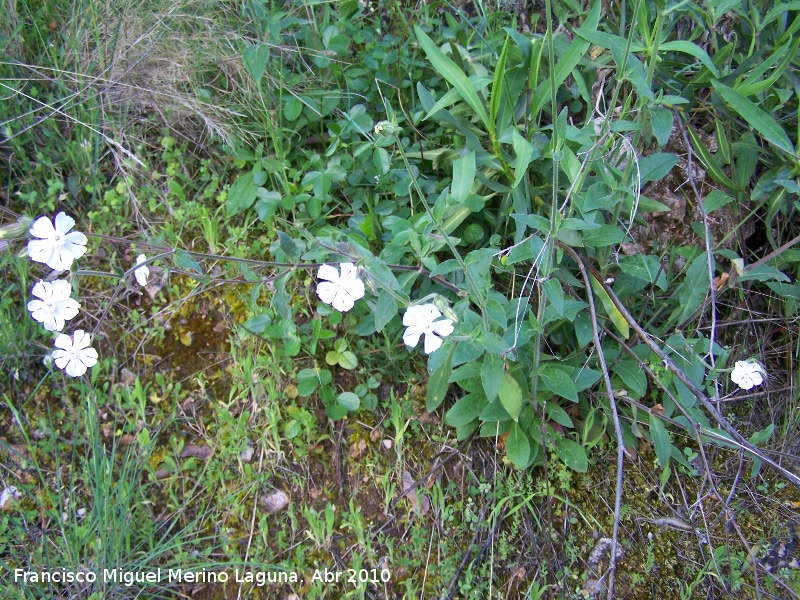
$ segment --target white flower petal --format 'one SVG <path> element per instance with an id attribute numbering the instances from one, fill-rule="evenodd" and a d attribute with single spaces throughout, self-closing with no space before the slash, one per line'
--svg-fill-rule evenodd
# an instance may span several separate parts
<path id="1" fill-rule="evenodd" d="M 339 273 L 336 268 L 328 264 L 324 264 L 318 269 L 317 278 L 333 282 L 339 282 Z"/>
<path id="2" fill-rule="evenodd" d="M 67 215 L 63 212 L 59 212 L 55 218 L 55 231 L 65 236 L 75 224 L 74 219 Z"/>
<path id="3" fill-rule="evenodd" d="M 431 328 L 433 332 L 442 337 L 446 337 L 453 333 L 454 327 L 452 321 L 448 319 L 443 319 L 436 321 L 432 324 Z"/>
<path id="4" fill-rule="evenodd" d="M 29 232 L 31 236 L 39 238 L 50 238 L 54 236 L 56 232 L 49 218 L 44 216 L 37 218 L 29 229 Z"/>
<path id="5" fill-rule="evenodd" d="M 346 312 L 353 308 L 354 304 L 354 300 L 347 291 L 339 287 L 331 303 L 332 307 L 341 312 Z"/>
<path id="6" fill-rule="evenodd" d="M 424 328 L 417 326 L 412 325 L 407 328 L 403 335 L 403 340 L 406 345 L 412 348 L 416 347 L 419 341 L 420 337 L 424 332 Z"/>
<path id="7" fill-rule="evenodd" d="M 317 284 L 317 294 L 321 301 L 327 304 L 332 304 L 333 301 L 337 294 L 338 288 L 337 284 L 327 281 Z"/>
<path id="8" fill-rule="evenodd" d="M 138 283 L 143 287 L 147 285 L 147 281 L 149 277 L 150 273 L 150 269 L 146 265 L 136 269 L 134 272 L 134 275 Z M 137 257 L 136 262 L 137 264 L 141 264 L 147 261 L 146 256 L 142 254 Z"/>
<path id="9" fill-rule="evenodd" d="M 739 386 L 741 389 L 748 390 L 763 383 L 766 376 L 766 372 L 763 366 L 759 363 L 755 361 L 737 361 L 731 374 L 731 381 Z"/>
<path id="10" fill-rule="evenodd" d="M 32 261 L 45 263 L 49 262 L 53 252 L 53 244 L 48 240 L 32 240 L 28 242 L 27 248 L 29 257 Z"/>
<path id="11" fill-rule="evenodd" d="M 426 354 L 430 354 L 435 351 L 439 349 L 443 343 L 441 338 L 431 333 L 426 333 L 424 340 L 424 350 Z"/>

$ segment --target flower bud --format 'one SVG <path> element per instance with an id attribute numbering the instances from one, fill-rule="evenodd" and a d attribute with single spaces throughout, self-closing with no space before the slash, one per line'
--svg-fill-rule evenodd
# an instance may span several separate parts
<path id="1" fill-rule="evenodd" d="M 0 240 L 4 240 L 18 238 L 25 235 L 33 222 L 33 219 L 22 215 L 16 222 L 8 224 L 0 228 Z"/>
<path id="2" fill-rule="evenodd" d="M 458 318 L 456 314 L 453 310 L 449 305 L 449 301 L 445 298 L 441 296 L 437 295 L 434 299 L 433 303 L 436 308 L 441 312 L 444 317 L 454 322 L 458 322 Z"/>

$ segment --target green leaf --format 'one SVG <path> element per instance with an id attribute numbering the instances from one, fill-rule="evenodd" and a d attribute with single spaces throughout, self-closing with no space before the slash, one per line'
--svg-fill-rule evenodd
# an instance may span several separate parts
<path id="1" fill-rule="evenodd" d="M 384 175 L 388 173 L 391 167 L 391 158 L 387 150 L 380 147 L 376 147 L 373 152 L 373 161 L 379 174 Z"/>
<path id="2" fill-rule="evenodd" d="M 260 44 L 252 45 L 248 44 L 243 50 L 242 55 L 244 65 L 246 69 L 256 82 L 259 83 L 265 71 L 270 52 L 269 46 L 265 44 Z"/>
<path id="3" fill-rule="evenodd" d="M 244 322 L 242 325 L 247 331 L 257 335 L 263 333 L 267 326 L 271 325 L 272 321 L 271 317 L 265 314 L 259 314 Z"/>
<path id="4" fill-rule="evenodd" d="M 794 153 L 795 149 L 782 127 L 777 123 L 771 115 L 764 111 L 749 100 L 734 90 L 717 81 L 712 81 L 712 85 L 725 102 L 747 121 L 754 131 L 774 145 L 790 153 Z"/>
<path id="5" fill-rule="evenodd" d="M 712 212 L 734 201 L 733 198 L 719 190 L 714 190 L 706 196 L 703 202 L 704 209 L 707 214 Z"/>
<path id="6" fill-rule="evenodd" d="M 489 402 L 493 402 L 501 389 L 504 376 L 504 362 L 497 354 L 486 354 L 483 361 L 481 369 L 481 380 L 486 397 Z"/>
<path id="7" fill-rule="evenodd" d="M 515 179 L 511 187 L 516 188 L 523 178 L 531 161 L 536 158 L 540 154 L 537 148 L 520 134 L 515 128 L 512 133 L 512 142 L 515 154 L 515 159 L 513 167 Z"/>
<path id="8" fill-rule="evenodd" d="M 564 370 L 549 364 L 545 364 L 541 366 L 538 374 L 548 390 L 559 396 L 575 402 L 579 401 L 574 381 Z"/>
<path id="9" fill-rule="evenodd" d="M 635 399 L 641 398 L 647 392 L 647 377 L 638 361 L 630 357 L 624 359 L 613 366 L 612 371 L 619 376 L 627 387 L 628 395 Z"/>
<path id="10" fill-rule="evenodd" d="M 666 469 L 669 465 L 672 449 L 672 444 L 670 435 L 660 418 L 651 413 L 650 416 L 650 434 L 655 448 L 656 454 L 662 467 Z"/>
<path id="11" fill-rule="evenodd" d="M 683 40 L 677 40 L 663 43 L 659 47 L 659 51 L 673 51 L 688 54 L 698 59 L 716 78 L 720 75 L 715 65 L 705 50 L 691 42 Z"/>
<path id="12" fill-rule="evenodd" d="M 201 275 L 205 274 L 196 259 L 191 254 L 181 249 L 176 249 L 173 254 L 173 262 L 176 267 L 186 269 Z"/>
<path id="13" fill-rule="evenodd" d="M 567 438 L 561 437 L 556 442 L 556 451 L 559 457 L 569 468 L 582 473 L 588 471 L 588 459 L 585 450 L 583 446 L 574 441 Z"/>
<path id="14" fill-rule="evenodd" d="M 687 130 L 689 134 L 691 143 L 701 163 L 706 170 L 716 182 L 726 186 L 731 189 L 738 190 L 740 189 L 721 169 L 715 158 L 711 154 L 697 134 L 696 134 L 691 126 L 687 125 Z"/>
<path id="15" fill-rule="evenodd" d="M 457 345 L 453 344 L 447 356 L 444 361 L 431 375 L 428 379 L 426 397 L 426 409 L 429 413 L 435 411 L 442 403 L 447 393 L 448 387 L 448 382 L 452 373 L 452 359 Z"/>
<path id="16" fill-rule="evenodd" d="M 303 369 L 297 374 L 298 388 L 298 395 L 302 397 L 307 397 L 315 392 L 320 383 L 320 379 L 316 369 Z"/>
<path id="17" fill-rule="evenodd" d="M 639 175 L 641 179 L 641 184 L 652 181 L 658 181 L 664 178 L 678 162 L 678 157 L 670 153 L 657 153 L 645 157 L 639 160 Z"/>
<path id="18" fill-rule="evenodd" d="M 709 290 L 709 275 L 707 253 L 703 252 L 696 258 L 692 262 L 687 269 L 685 278 L 677 292 L 678 305 L 670 316 L 669 323 L 677 325 L 681 325 L 699 308 L 703 305 Z"/>
<path id="19" fill-rule="evenodd" d="M 547 402 L 545 406 L 545 410 L 549 418 L 553 421 L 565 427 L 573 428 L 573 422 L 565 410 L 555 402 Z"/>
<path id="20" fill-rule="evenodd" d="M 379 290 L 378 297 L 374 314 L 375 327 L 377 332 L 381 332 L 384 328 L 398 312 L 398 308 L 393 296 L 384 290 Z"/>
<path id="21" fill-rule="evenodd" d="M 589 47 L 590 43 L 583 34 L 595 33 L 605 37 L 609 34 L 596 32 L 600 19 L 601 2 L 596 0 L 581 28 L 579 33 L 582 37 L 575 38 L 565 53 L 557 59 L 555 67 L 551 75 L 536 88 L 530 116 L 535 119 L 541 110 L 551 99 L 551 89 L 554 85 L 558 89 L 581 60 Z M 556 107 L 551 107 L 554 111 Z"/>
<path id="22" fill-rule="evenodd" d="M 625 237 L 625 233 L 618 228 L 610 225 L 601 225 L 599 228 L 586 230 L 582 233 L 583 244 L 586 246 L 598 247 L 605 247 L 615 245 L 624 241 Z"/>
<path id="23" fill-rule="evenodd" d="M 636 255 L 620 257 L 619 261 L 619 265 L 622 272 L 646 281 L 651 284 L 655 284 L 662 289 L 666 289 L 667 283 L 665 272 L 656 256 L 650 255 L 636 254 Z"/>
<path id="24" fill-rule="evenodd" d="M 344 407 L 350 412 L 356 411 L 360 406 L 360 400 L 359 396 L 352 392 L 343 392 L 338 395 L 336 399 L 338 404 Z"/>
<path id="25" fill-rule="evenodd" d="M 468 394 L 457 401 L 445 415 L 444 420 L 445 424 L 452 427 L 461 427 L 468 424 L 477 419 L 477 418 L 488 403 L 488 402 L 483 394 Z"/>
<path id="26" fill-rule="evenodd" d="M 422 29 L 415 25 L 414 30 L 418 40 L 435 70 L 454 87 L 462 98 L 473 110 L 480 119 L 487 131 L 490 129 L 489 119 L 485 109 L 472 84 L 467 77 L 450 58 L 445 55 Z"/>
<path id="27" fill-rule="evenodd" d="M 518 423 L 513 423 L 506 440 L 506 454 L 516 468 L 522 469 L 527 466 L 530 455 L 530 443 L 528 435 L 522 429 Z"/>
<path id="28" fill-rule="evenodd" d="M 353 352 L 349 351 L 345 351 L 340 355 L 339 360 L 339 365 L 343 368 L 347 370 L 352 370 L 356 368 L 358 364 L 357 358 Z"/>
<path id="29" fill-rule="evenodd" d="M 624 317 L 614 304 L 610 297 L 603 287 L 594 277 L 590 277 L 591 286 L 597 298 L 599 298 L 605 310 L 612 322 L 624 339 L 628 339 L 630 335 L 629 325 Z"/>
<path id="30" fill-rule="evenodd" d="M 247 172 L 239 175 L 236 180 L 228 191 L 226 203 L 226 210 L 229 217 L 237 215 L 251 207 L 256 199 L 258 186 L 253 182 L 253 172 Z"/>
<path id="31" fill-rule="evenodd" d="M 752 280 L 761 282 L 770 281 L 777 281 L 787 283 L 791 283 L 790 278 L 785 274 L 772 265 L 763 264 L 746 271 L 743 275 L 739 276 L 738 281 L 745 281 Z"/>
<path id="32" fill-rule="evenodd" d="M 672 131 L 673 125 L 673 115 L 671 110 L 662 108 L 650 108 L 651 127 L 659 147 L 663 147 L 668 141 Z"/>
<path id="33" fill-rule="evenodd" d="M 288 98 L 285 104 L 283 115 L 289 122 L 293 122 L 302 114 L 303 104 L 299 98 L 293 96 Z"/>
<path id="34" fill-rule="evenodd" d="M 476 171 L 475 151 L 468 151 L 462 156 L 455 160 L 453 164 L 453 175 L 450 194 L 457 203 L 463 203 L 469 195 L 472 186 L 474 182 Z"/>
<path id="35" fill-rule="evenodd" d="M 772 436 L 774 432 L 775 428 L 775 424 L 770 424 L 765 428 L 761 430 L 756 432 L 750 437 L 749 441 L 755 445 L 759 445 L 763 443 L 768 441 Z"/>
<path id="36" fill-rule="evenodd" d="M 498 394 L 501 404 L 514 421 L 518 421 L 522 405 L 522 391 L 518 383 L 510 373 L 505 372 Z"/>

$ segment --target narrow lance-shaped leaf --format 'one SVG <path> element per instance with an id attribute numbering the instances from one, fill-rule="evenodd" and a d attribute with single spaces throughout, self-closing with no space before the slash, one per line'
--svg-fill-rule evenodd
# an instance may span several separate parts
<path id="1" fill-rule="evenodd" d="M 794 147 L 783 129 L 774 119 L 771 115 L 764 111 L 749 100 L 731 88 L 715 80 L 712 84 L 722 99 L 742 117 L 746 120 L 751 127 L 765 139 L 776 146 L 790 153 L 794 153 Z"/>
<path id="2" fill-rule="evenodd" d="M 458 92 L 480 119 L 486 129 L 490 128 L 488 115 L 477 93 L 467 77 L 450 58 L 445 55 L 421 28 L 414 26 L 415 33 L 418 40 L 435 70 L 447 80 Z"/>

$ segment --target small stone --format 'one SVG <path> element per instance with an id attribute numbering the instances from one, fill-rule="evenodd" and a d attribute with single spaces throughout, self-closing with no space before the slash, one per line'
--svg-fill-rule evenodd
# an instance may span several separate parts
<path id="1" fill-rule="evenodd" d="M 288 494 L 281 490 L 274 490 L 260 497 L 260 501 L 267 513 L 276 513 L 284 509 L 288 506 L 290 498 Z"/>
<path id="2" fill-rule="evenodd" d="M 252 459 L 254 452 L 253 446 L 249 446 L 241 452 L 240 457 L 241 461 L 245 463 L 249 463 Z"/>
<path id="3" fill-rule="evenodd" d="M 394 443 L 390 440 L 388 439 L 384 439 L 382 443 L 387 450 L 391 449 L 393 444 Z"/>

